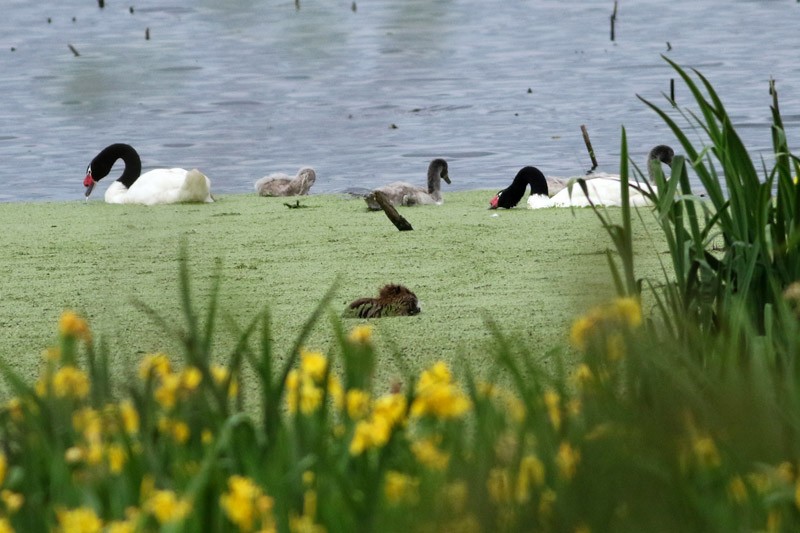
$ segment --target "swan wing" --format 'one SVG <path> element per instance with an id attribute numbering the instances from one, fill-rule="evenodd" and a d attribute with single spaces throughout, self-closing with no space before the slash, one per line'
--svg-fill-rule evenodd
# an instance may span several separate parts
<path id="1" fill-rule="evenodd" d="M 575 183 L 572 187 L 571 196 L 569 189 L 565 189 L 556 194 L 552 199 L 555 206 L 560 207 L 586 207 L 590 206 L 589 198 L 595 205 L 614 206 L 622 206 L 620 182 L 618 179 L 596 177 L 585 181 L 589 195 L 588 199 L 579 184 Z M 630 204 L 636 206 L 650 205 L 648 201 L 644 195 L 636 189 L 631 187 L 629 191 Z"/>
<path id="2" fill-rule="evenodd" d="M 617 179 L 598 178 L 586 181 L 590 196 L 596 204 L 608 206 L 622 206 L 622 200 L 621 181 Z M 635 206 L 643 206 L 650 205 L 649 201 L 640 190 L 633 186 L 629 186 L 628 191 L 630 205 Z"/>
<path id="3" fill-rule="evenodd" d="M 285 174 L 275 173 L 261 178 L 254 183 L 255 191 L 261 196 L 285 196 L 291 182 L 291 177 Z"/>
<path id="4" fill-rule="evenodd" d="M 404 205 L 404 199 L 405 199 L 420 192 L 427 194 L 425 190 L 406 182 L 393 182 L 375 189 L 377 191 L 382 192 L 392 205 Z"/>
<path id="5" fill-rule="evenodd" d="M 548 192 L 551 197 L 567 187 L 569 183 L 572 178 L 564 178 L 558 177 L 548 176 L 544 179 L 546 179 L 548 190 Z"/>

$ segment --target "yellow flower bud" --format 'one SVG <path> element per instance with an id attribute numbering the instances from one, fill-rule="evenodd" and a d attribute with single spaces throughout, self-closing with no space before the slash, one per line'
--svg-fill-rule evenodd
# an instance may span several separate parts
<path id="1" fill-rule="evenodd" d="M 91 334 L 87 321 L 74 312 L 74 311 L 69 310 L 63 312 L 59 320 L 59 334 L 65 337 L 72 337 L 85 340 L 87 342 L 91 340 Z"/>
<path id="2" fill-rule="evenodd" d="M 349 334 L 348 339 L 352 342 L 356 344 L 367 344 L 371 342 L 372 336 L 373 326 L 364 324 L 366 325 L 359 325 L 353 328 Z"/>

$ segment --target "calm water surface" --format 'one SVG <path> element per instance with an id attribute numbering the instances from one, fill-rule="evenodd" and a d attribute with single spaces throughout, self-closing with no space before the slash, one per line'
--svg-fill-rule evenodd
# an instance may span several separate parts
<path id="1" fill-rule="evenodd" d="M 85 166 L 100 149 L 113 142 L 128 142 L 138 149 L 145 169 L 168 166 L 199 167 L 209 176 L 217 193 L 251 192 L 253 180 L 274 171 L 294 173 L 302 164 L 316 167 L 318 178 L 312 193 L 338 192 L 349 187 L 371 187 L 399 179 L 423 183 L 427 162 L 435 156 L 449 159 L 453 190 L 504 187 L 522 165 L 534 164 L 550 175 L 576 175 L 590 166 L 579 127 L 586 124 L 603 171 L 618 168 L 621 125 L 626 127 L 633 154 L 640 160 L 654 143 L 677 144 L 659 118 L 636 98 L 637 94 L 664 104 L 673 72 L 659 55 L 702 70 L 721 94 L 745 142 L 755 155 L 770 151 L 768 78 L 775 77 L 791 144 L 800 144 L 800 67 L 795 46 L 800 19 L 800 3 L 788 0 L 644 0 L 620 3 L 614 44 L 609 39 L 610 0 L 516 0 L 510 3 L 473 0 L 361 0 L 353 12 L 350 0 L 302 0 L 299 11 L 293 1 L 243 0 L 108 0 L 102 11 L 95 0 L 63 2 L 4 0 L 0 30 L 0 201 L 82 200 Z M 677 82 L 677 103 L 690 104 L 688 91 Z"/>

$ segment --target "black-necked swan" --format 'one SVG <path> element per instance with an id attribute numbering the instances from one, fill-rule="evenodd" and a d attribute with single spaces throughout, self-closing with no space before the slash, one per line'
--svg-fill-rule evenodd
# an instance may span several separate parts
<path id="1" fill-rule="evenodd" d="M 360 298 L 350 303 L 341 314 L 346 318 L 377 318 L 393 316 L 412 316 L 420 313 L 419 302 L 415 294 L 405 286 L 396 284 L 387 284 L 382 287 L 377 298 Z"/>
<path id="2" fill-rule="evenodd" d="M 210 180 L 197 169 L 187 170 L 181 168 L 155 169 L 141 175 L 141 160 L 135 149 L 128 144 L 117 143 L 104 148 L 88 165 L 84 181 L 85 195 L 87 199 L 98 181 L 107 176 L 116 161 L 121 158 L 125 165 L 123 173 L 105 192 L 105 202 L 117 204 L 140 204 L 149 205 L 191 202 L 214 202 L 210 190 Z"/>
<path id="3" fill-rule="evenodd" d="M 529 208 L 560 207 L 586 207 L 591 205 L 578 184 L 574 185 L 571 191 L 565 185 L 578 178 L 546 178 L 537 168 L 528 166 L 520 170 L 509 187 L 499 192 L 490 202 L 491 210 L 499 207 L 508 208 L 516 206 L 527 189 L 527 185 L 531 185 L 531 194 L 527 202 Z M 617 206 L 621 205 L 620 179 L 618 175 L 603 173 L 583 176 L 592 202 L 596 205 Z M 654 176 L 654 166 L 664 162 L 670 166 L 674 153 L 671 147 L 659 144 L 648 153 L 648 173 L 652 183 Z M 638 206 L 647 205 L 649 202 L 636 183 L 631 183 L 629 198 L 630 204 Z M 554 192 L 552 183 L 555 183 L 558 190 Z"/>
<path id="4" fill-rule="evenodd" d="M 257 180 L 254 184 L 255 191 L 261 196 L 270 197 L 308 195 L 310 189 L 315 182 L 317 176 L 313 168 L 305 167 L 299 170 L 296 176 L 292 177 L 286 174 L 280 173 L 274 173 Z"/>
<path id="5" fill-rule="evenodd" d="M 450 185 L 451 181 L 448 172 L 448 164 L 444 159 L 438 158 L 430 162 L 427 175 L 427 189 L 422 188 L 405 182 L 394 182 L 376 189 L 365 197 L 369 209 L 374 210 L 381 209 L 374 197 L 374 191 L 381 191 L 389 201 L 391 205 L 398 206 L 429 205 L 440 205 L 444 202 L 441 193 L 441 179 Z"/>

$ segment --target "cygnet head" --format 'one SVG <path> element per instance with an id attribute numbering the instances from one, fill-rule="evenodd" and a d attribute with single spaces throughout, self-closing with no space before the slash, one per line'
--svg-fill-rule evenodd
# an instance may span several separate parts
<path id="1" fill-rule="evenodd" d="M 301 190 L 307 193 L 308 191 L 315 182 L 316 178 L 316 174 L 313 168 L 306 167 L 301 169 L 298 173 L 297 177 L 301 183 Z"/>
<path id="2" fill-rule="evenodd" d="M 434 180 L 443 179 L 448 184 L 452 184 L 449 175 L 448 164 L 443 158 L 436 158 L 430 162 L 428 169 L 428 177 L 429 185 L 431 185 Z"/>
<path id="3" fill-rule="evenodd" d="M 670 146 L 666 145 L 657 145 L 651 149 L 648 158 L 651 161 L 660 161 L 670 166 L 674 155 L 674 150 Z"/>

